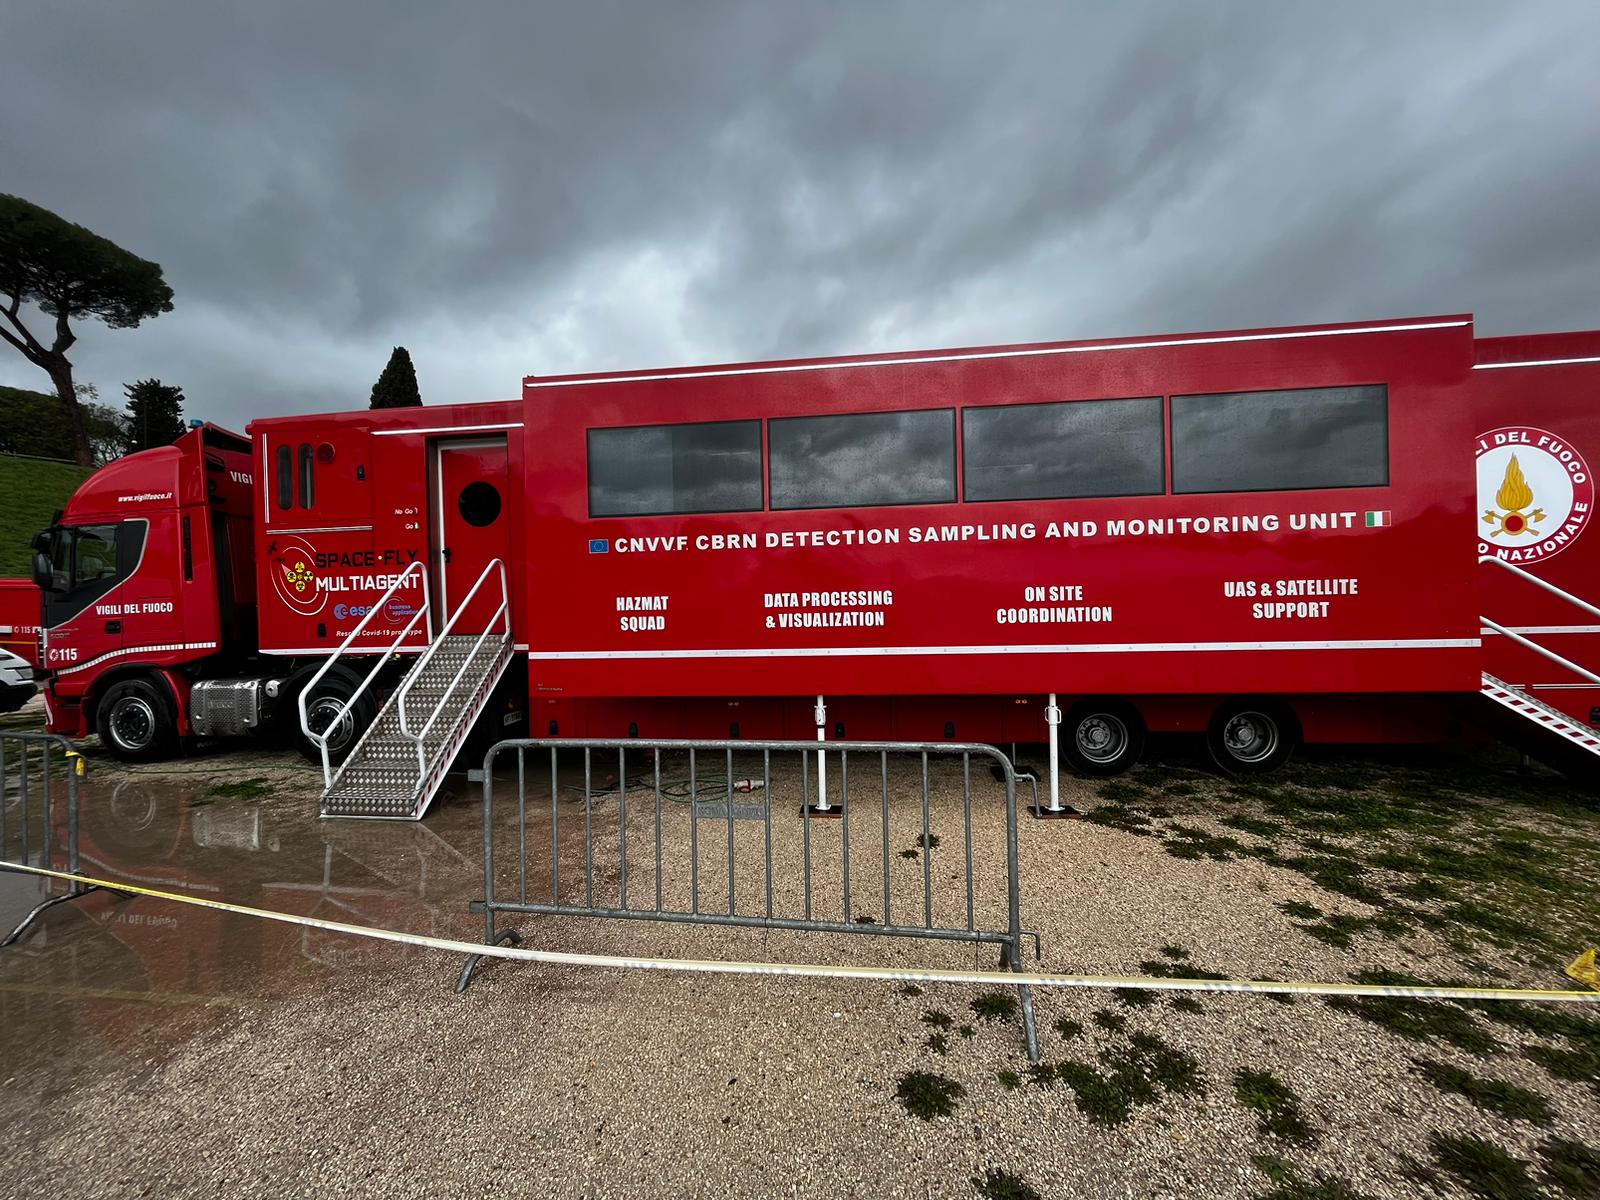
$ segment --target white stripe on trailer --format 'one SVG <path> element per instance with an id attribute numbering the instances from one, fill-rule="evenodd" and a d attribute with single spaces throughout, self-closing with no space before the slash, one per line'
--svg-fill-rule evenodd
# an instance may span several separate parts
<path id="1" fill-rule="evenodd" d="M 82 663 L 58 668 L 49 668 L 57 675 L 63 675 L 82 670 L 113 658 L 125 655 L 193 650 L 218 649 L 218 644 L 214 642 L 198 642 L 196 643 L 179 643 L 141 646 L 121 649 L 103 654 Z"/>
<path id="2" fill-rule="evenodd" d="M 431 434 L 453 434 L 483 431 L 518 429 L 523 428 L 523 422 L 511 422 L 509 423 L 465 425 L 452 427 L 407 428 L 372 430 L 373 436 L 389 436 Z"/>
<path id="3" fill-rule="evenodd" d="M 645 374 L 539 381 L 534 376 L 524 380 L 525 388 L 571 387 L 618 383 L 721 377 L 933 363 L 1093 353 L 1114 351 L 1302 339 L 1322 337 L 1458 328 L 1470 325 L 1470 320 L 1460 320 L 1341 328 L 1182 338 L 1068 346 L 895 357 L 855 361 L 839 361 L 662 372 Z"/>
<path id="4" fill-rule="evenodd" d="M 848 656 L 872 657 L 1104 653 L 1153 653 L 1279 651 L 1313 651 L 1367 649 L 1448 649 L 1481 647 L 1481 638 L 1265 642 L 1228 642 L 1008 645 L 665 649 L 655 650 L 529 651 L 529 657 L 535 660 L 757 658 Z"/>

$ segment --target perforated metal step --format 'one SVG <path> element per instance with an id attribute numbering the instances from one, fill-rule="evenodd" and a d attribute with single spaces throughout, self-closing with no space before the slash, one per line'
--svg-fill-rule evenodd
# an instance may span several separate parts
<path id="1" fill-rule="evenodd" d="M 323 792 L 321 816 L 413 820 L 421 818 L 511 659 L 511 637 L 506 635 L 452 634 L 439 639 L 415 663 Z M 405 692 L 405 729 L 401 717 L 401 692 Z"/>
<path id="2" fill-rule="evenodd" d="M 1491 675 L 1484 673 L 1482 677 L 1481 694 L 1504 709 L 1515 714 L 1537 727 L 1563 739 L 1571 745 L 1600 758 L 1600 731 L 1579 723 L 1568 715 Z"/>

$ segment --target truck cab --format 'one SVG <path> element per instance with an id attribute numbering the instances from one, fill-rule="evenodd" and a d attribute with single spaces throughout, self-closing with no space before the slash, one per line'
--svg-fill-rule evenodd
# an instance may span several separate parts
<path id="1" fill-rule="evenodd" d="M 188 695 L 200 663 L 209 667 L 256 644 L 251 515 L 254 490 L 249 440 L 214 425 L 201 425 L 168 446 L 143 451 L 115 461 L 86 480 L 50 528 L 35 537 L 34 580 L 42 592 L 40 654 L 50 730 L 76 737 L 98 732 L 111 752 L 129 758 L 159 757 L 190 733 Z"/>

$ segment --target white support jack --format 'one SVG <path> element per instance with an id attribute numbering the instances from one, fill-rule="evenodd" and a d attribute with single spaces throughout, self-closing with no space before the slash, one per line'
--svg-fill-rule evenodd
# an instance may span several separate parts
<path id="1" fill-rule="evenodd" d="M 836 818 L 843 816 L 842 807 L 829 805 L 827 783 L 826 750 L 819 748 L 816 753 L 817 779 L 817 793 L 815 803 L 806 803 L 804 812 L 811 817 Z M 819 744 L 826 742 L 826 727 L 827 713 L 824 695 L 818 694 L 814 714 L 817 730 L 817 740 Z"/>
<path id="2" fill-rule="evenodd" d="M 1059 730 L 1063 718 L 1055 693 L 1050 693 L 1044 715 L 1048 730 L 1049 780 L 1049 803 L 1047 807 L 1034 810 L 1037 818 L 1062 818 L 1079 816 L 1078 811 L 1069 806 L 1063 806 L 1060 801 Z"/>

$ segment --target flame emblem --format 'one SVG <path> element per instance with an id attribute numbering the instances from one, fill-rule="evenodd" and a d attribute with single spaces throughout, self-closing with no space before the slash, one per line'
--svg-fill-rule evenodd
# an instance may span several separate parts
<path id="1" fill-rule="evenodd" d="M 1484 513 L 1482 521 L 1492 527 L 1489 537 L 1499 537 L 1502 533 L 1513 536 L 1523 534 L 1541 536 L 1534 524 L 1546 520 L 1546 514 L 1539 507 L 1527 512 L 1534 501 L 1534 494 L 1523 473 L 1517 458 L 1514 453 L 1510 458 L 1502 482 L 1496 495 L 1497 510 L 1491 508 Z"/>

